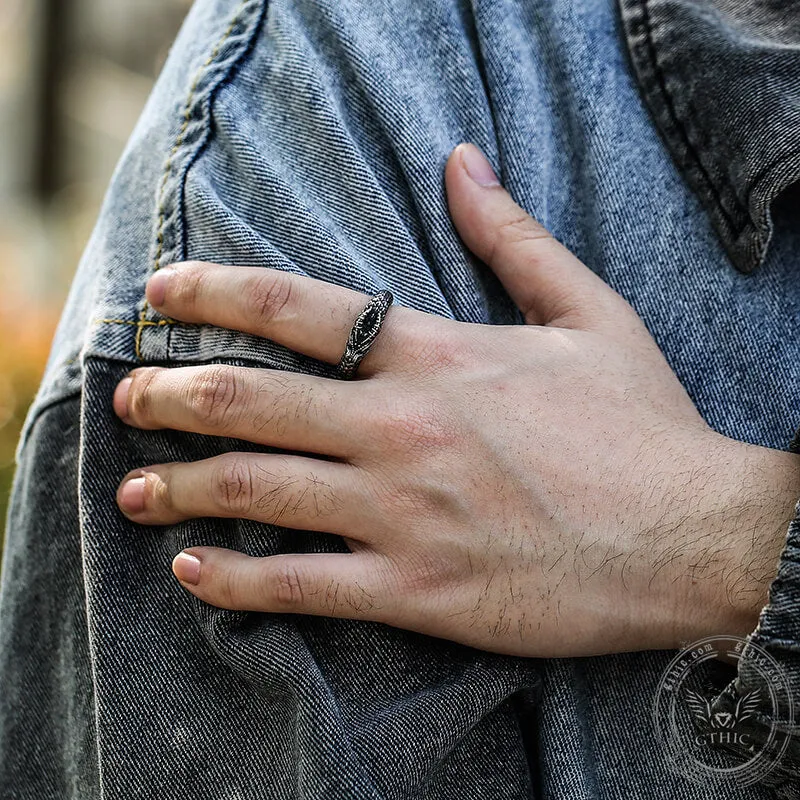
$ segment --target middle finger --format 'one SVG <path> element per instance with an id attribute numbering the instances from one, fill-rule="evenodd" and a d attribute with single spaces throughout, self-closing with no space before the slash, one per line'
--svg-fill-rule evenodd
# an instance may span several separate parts
<path id="1" fill-rule="evenodd" d="M 116 388 L 113 401 L 115 412 L 127 423 L 143 429 L 174 429 L 218 436 L 227 436 L 261 444 L 346 458 L 355 453 L 353 431 L 363 426 L 368 399 L 365 382 L 355 383 L 284 371 L 219 364 L 168 368 L 162 367 L 144 367 L 133 370 Z"/>

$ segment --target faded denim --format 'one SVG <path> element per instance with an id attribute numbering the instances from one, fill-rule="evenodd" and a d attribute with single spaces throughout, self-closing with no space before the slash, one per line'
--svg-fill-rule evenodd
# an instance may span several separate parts
<path id="1" fill-rule="evenodd" d="M 790 195 L 749 195 L 748 170 L 727 161 L 745 216 L 726 231 L 712 205 L 728 201 L 702 192 L 665 130 L 636 56 L 638 3 L 612 1 L 452 0 L 198 0 L 188 17 L 117 169 L 64 308 L 43 381 L 20 436 L 0 595 L 0 798 L 458 798 L 619 798 L 759 800 L 791 796 L 797 772 L 782 775 L 783 787 L 700 787 L 669 771 L 652 740 L 649 712 L 658 679 L 673 653 L 658 651 L 558 661 L 504 657 L 375 623 L 224 610 L 205 605 L 181 588 L 170 572 L 171 558 L 184 547 L 209 543 L 259 555 L 296 551 L 346 551 L 341 538 L 241 520 L 203 518 L 165 527 L 138 526 L 115 506 L 115 489 L 128 470 L 155 462 L 203 459 L 232 449 L 270 452 L 251 443 L 173 431 L 143 431 L 124 425 L 110 407 L 114 386 L 136 364 L 224 363 L 333 375 L 333 368 L 249 334 L 167 320 L 144 303 L 145 280 L 158 267 L 185 258 L 286 269 L 372 293 L 388 287 L 398 303 L 453 319 L 501 325 L 522 320 L 490 271 L 467 251 L 448 218 L 443 168 L 454 145 L 469 140 L 483 148 L 510 194 L 637 309 L 709 425 L 727 436 L 773 448 L 787 448 L 798 425 L 800 341 L 800 218 Z M 800 522 L 795 522 L 757 636 L 785 665 L 800 688 Z M 800 130 L 779 128 L 800 150 Z M 762 230 L 770 230 L 769 247 L 752 244 Z M 738 86 L 737 74 L 708 73 Z M 660 79 L 680 90 L 680 74 Z"/>

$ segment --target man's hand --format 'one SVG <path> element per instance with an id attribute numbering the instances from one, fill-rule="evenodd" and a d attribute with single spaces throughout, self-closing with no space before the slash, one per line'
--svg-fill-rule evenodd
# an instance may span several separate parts
<path id="1" fill-rule="evenodd" d="M 158 526 L 200 516 L 237 517 L 345 536 L 350 554 L 282 554 L 257 559 L 222 548 L 196 546 L 177 556 L 172 567 L 184 586 L 205 602 L 231 609 L 304 613 L 374 620 L 502 653 L 546 657 L 672 647 L 710 633 L 747 633 L 753 628 L 778 560 L 800 484 L 798 456 L 727 439 L 707 426 L 632 307 L 545 231 L 493 178 L 476 147 L 461 144 L 449 157 L 445 175 L 451 216 L 466 245 L 496 273 L 528 322 L 526 326 L 475 326 L 394 305 L 353 382 L 273 370 L 212 366 L 135 369 L 115 391 L 114 408 L 126 423 L 146 429 L 170 428 L 239 438 L 309 455 L 231 453 L 204 461 L 153 465 L 127 474 L 117 495 L 121 509 L 135 522 Z M 173 318 L 251 332 L 333 365 L 339 361 L 352 323 L 369 297 L 342 287 L 274 270 L 189 263 L 158 271 L 147 286 L 148 302 Z M 473 159 L 472 171 L 486 186 L 469 179 L 464 157 Z"/>

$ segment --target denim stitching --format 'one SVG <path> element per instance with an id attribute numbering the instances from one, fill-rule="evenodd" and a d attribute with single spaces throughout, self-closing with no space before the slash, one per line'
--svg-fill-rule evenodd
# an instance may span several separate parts
<path id="1" fill-rule="evenodd" d="M 92 324 L 117 324 L 141 326 L 166 325 L 181 324 L 188 326 L 191 324 L 189 323 L 181 323 L 170 318 L 162 320 L 141 320 L 105 319 L 97 319 L 92 321 Z"/>
<path id="2" fill-rule="evenodd" d="M 196 73 L 184 106 L 183 122 L 179 133 L 166 161 L 162 178 L 159 189 L 157 249 L 154 260 L 154 272 L 161 267 L 160 261 L 163 253 L 165 212 L 165 190 L 175 157 L 182 144 L 190 122 L 191 110 L 199 84 L 201 79 L 217 57 L 220 51 L 231 35 L 239 20 L 249 0 L 242 0 L 235 13 L 227 29 L 213 49 L 210 55 Z M 141 338 L 143 328 L 148 324 L 161 324 L 146 319 L 147 311 L 149 305 L 145 296 L 138 322 L 132 323 L 138 325 L 135 340 L 135 354 L 139 361 L 143 360 L 141 349 Z M 123 324 L 128 324 L 123 320 L 103 320 L 107 322 L 117 322 Z"/>
<path id="3" fill-rule="evenodd" d="M 727 185 L 740 211 L 745 217 L 746 221 L 742 226 L 737 228 L 732 217 L 723 204 L 720 190 L 712 179 L 689 136 L 685 124 L 678 116 L 661 67 L 657 58 L 657 52 L 652 33 L 649 0 L 643 0 L 642 4 L 644 29 L 654 75 L 664 96 L 666 110 L 686 146 L 688 153 L 696 163 L 713 194 L 720 210 L 737 238 L 745 231 L 750 223 L 747 209 L 743 204 L 732 185 Z"/>

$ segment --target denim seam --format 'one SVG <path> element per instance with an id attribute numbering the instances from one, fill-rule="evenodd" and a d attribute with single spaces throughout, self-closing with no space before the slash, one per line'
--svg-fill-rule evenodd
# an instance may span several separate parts
<path id="1" fill-rule="evenodd" d="M 725 186 L 730 192 L 737 206 L 737 210 L 745 216 L 745 222 L 737 228 L 734 218 L 725 206 L 720 188 L 716 184 L 700 156 L 699 151 L 690 138 L 687 123 L 678 116 L 671 93 L 668 88 L 663 69 L 658 60 L 656 44 L 653 35 L 652 19 L 650 13 L 650 0 L 642 0 L 644 29 L 653 72 L 664 98 L 664 106 L 676 129 L 687 149 L 687 153 L 699 169 L 704 180 L 710 188 L 720 210 L 734 235 L 733 239 L 738 239 L 751 223 L 747 208 L 739 197 L 733 185 L 725 181 Z"/>
<path id="2" fill-rule="evenodd" d="M 247 1 L 242 0 L 233 18 L 224 34 L 214 47 L 210 55 L 204 63 L 196 73 L 184 106 L 183 120 L 179 133 L 166 161 L 159 189 L 158 216 L 157 249 L 154 260 L 154 272 L 161 267 L 160 261 L 163 253 L 165 212 L 165 189 L 174 160 L 184 140 L 191 118 L 191 111 L 199 83 L 204 74 L 217 57 L 222 47 L 230 36 Z M 138 359 L 143 361 L 140 348 L 142 328 L 145 324 L 148 306 L 148 302 L 145 296 L 143 307 L 140 313 L 135 342 L 135 352 Z"/>
<path id="3" fill-rule="evenodd" d="M 216 87 L 212 87 L 208 92 L 200 92 L 200 85 L 203 79 L 212 72 L 212 68 L 226 43 L 230 40 L 237 25 L 245 19 L 245 11 L 250 7 L 263 10 L 265 0 L 241 0 L 227 28 L 212 50 L 211 54 L 196 72 L 184 105 L 183 118 L 179 132 L 166 160 L 158 191 L 156 250 L 153 260 L 153 272 L 157 271 L 161 266 L 167 232 L 165 226 L 168 216 L 177 217 L 180 212 L 181 201 L 179 188 L 179 197 L 168 210 L 167 191 L 170 176 L 174 173 L 178 154 L 187 141 L 196 101 L 200 98 L 207 99 Z M 141 342 L 143 329 L 149 325 L 178 324 L 174 319 L 154 320 L 146 318 L 149 304 L 145 295 L 138 320 L 132 323 L 136 325 L 134 349 L 137 360 L 143 361 Z M 111 324 L 132 324 L 129 320 L 105 319 L 100 321 Z M 202 119 L 204 135 L 207 128 L 206 119 Z M 234 63 L 238 62 L 241 52 L 235 58 Z"/>
<path id="4" fill-rule="evenodd" d="M 179 324 L 189 326 L 193 323 L 181 323 L 175 320 L 169 318 L 162 320 L 140 320 L 108 319 L 106 318 L 93 320 L 93 324 L 108 324 L 131 325 L 142 327 L 147 326 L 157 326 Z"/>

